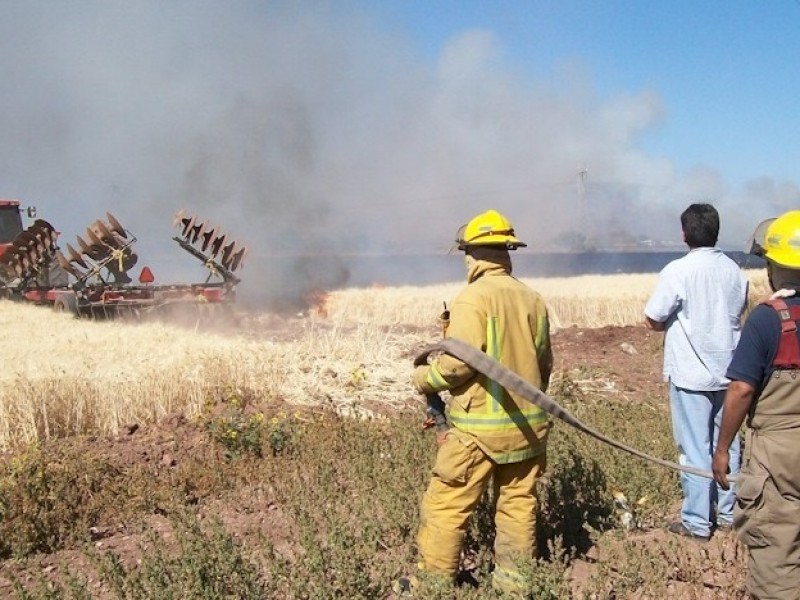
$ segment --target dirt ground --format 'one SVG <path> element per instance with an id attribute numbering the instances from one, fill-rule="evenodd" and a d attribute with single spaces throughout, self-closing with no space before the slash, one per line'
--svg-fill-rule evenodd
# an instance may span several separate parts
<path id="1" fill-rule="evenodd" d="M 603 374 L 604 393 L 632 398 L 639 395 L 652 397 L 665 396 L 666 389 L 661 379 L 661 335 L 642 327 L 608 327 L 597 329 L 568 328 L 555 332 L 552 338 L 556 371 L 599 372 Z M 195 444 L 201 443 L 204 433 L 196 426 L 177 416 L 158 424 L 138 426 L 133 425 L 114 438 L 89 440 L 95 451 L 102 451 L 119 464 L 155 464 L 167 469 L 182 460 Z M 704 545 L 688 540 L 678 540 L 679 547 L 687 553 L 701 553 L 712 567 L 702 575 L 707 595 L 699 595 L 676 587 L 674 598 L 714 598 L 715 583 L 735 575 L 731 572 L 739 549 L 731 533 L 713 537 L 711 543 Z M 234 535 L 260 530 L 269 537 L 279 532 L 281 524 L 280 507 L 270 506 L 266 513 L 239 510 L 238 504 L 210 503 L 203 504 L 201 514 L 218 515 Z M 96 528 L 89 532 L 98 550 L 113 550 L 128 562 L 136 562 L 146 535 L 128 530 L 123 522 L 116 526 Z M 53 554 L 37 556 L 34 560 L 43 573 L 55 572 L 66 564 L 78 571 L 91 571 L 85 557 L 77 551 L 67 550 Z M 590 551 L 585 560 L 576 563 L 573 569 L 576 590 L 591 576 L 596 558 Z M 0 562 L 0 598 L 11 595 L 10 573 L 21 573 L 14 561 Z M 169 518 L 155 513 L 149 523 L 151 529 L 168 538 L 171 534 Z M 662 544 L 669 535 L 660 530 L 638 534 L 642 544 Z M 102 597 L 101 583 L 96 582 L 98 597 Z M 31 580 L 33 575 L 23 575 L 23 580 Z"/>
<path id="2" fill-rule="evenodd" d="M 554 372 L 567 371 L 582 367 L 589 371 L 599 371 L 608 376 L 610 384 L 622 394 L 629 395 L 655 396 L 666 393 L 666 387 L 662 380 L 661 350 L 663 334 L 651 331 L 643 326 L 613 327 L 612 326 L 594 329 L 570 328 L 558 330 L 551 337 L 554 355 Z"/>
<path id="3" fill-rule="evenodd" d="M 667 403 L 667 388 L 662 377 L 662 358 L 663 334 L 649 330 L 645 326 L 590 329 L 569 328 L 556 332 L 552 338 L 556 371 L 571 371 L 582 368 L 603 374 L 603 394 L 607 397 L 619 396 L 634 400 L 637 396 L 655 398 L 662 396 Z M 656 529 L 629 534 L 629 539 L 639 547 L 661 546 L 675 551 L 685 559 L 687 573 L 675 573 L 677 582 L 669 597 L 679 599 L 703 599 L 720 598 L 720 588 L 728 588 L 731 582 L 741 581 L 742 575 L 740 569 L 742 549 L 730 531 L 716 533 L 708 543 L 700 543 L 679 537 L 662 530 Z M 573 588 L 578 594 L 594 573 L 594 564 L 600 558 L 591 550 L 583 560 L 577 560 L 572 567 Z M 698 564 L 707 565 L 702 573 L 691 572 Z M 680 502 L 673 507 L 675 519 L 679 516 L 680 506 Z M 702 589 L 698 592 L 696 584 L 698 577 L 703 583 Z"/>

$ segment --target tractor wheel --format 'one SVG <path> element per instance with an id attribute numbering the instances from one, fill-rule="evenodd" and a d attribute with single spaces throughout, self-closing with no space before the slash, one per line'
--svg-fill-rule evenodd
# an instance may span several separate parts
<path id="1" fill-rule="evenodd" d="M 55 300 L 53 307 L 56 312 L 71 314 L 75 316 L 79 315 L 77 300 L 75 296 L 70 294 L 65 294 L 63 295 L 59 295 Z"/>

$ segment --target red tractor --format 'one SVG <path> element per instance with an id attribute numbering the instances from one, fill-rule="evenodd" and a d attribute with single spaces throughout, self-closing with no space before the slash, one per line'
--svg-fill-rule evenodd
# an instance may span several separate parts
<path id="1" fill-rule="evenodd" d="M 180 234 L 173 238 L 182 248 L 203 262 L 210 272 L 203 283 L 155 285 L 152 271 L 145 265 L 134 284 L 129 272 L 139 260 L 132 246 L 137 239 L 109 212 L 104 220 L 98 219 L 86 229 L 85 237 L 76 236 L 77 249 L 67 242 L 63 251 L 58 243 L 59 233 L 46 221 L 37 218 L 26 230 L 22 225 L 20 203 L 15 200 L 0 200 L 0 290 L 6 298 L 52 306 L 57 310 L 88 317 L 115 316 L 127 314 L 138 316 L 151 312 L 186 312 L 187 307 L 200 309 L 206 312 L 215 308 L 229 309 L 235 298 L 235 287 L 240 281 L 235 272 L 242 266 L 246 248 L 227 238 L 224 233 L 191 216 L 177 215 L 174 222 Z M 28 217 L 35 218 L 35 210 L 28 208 Z"/>

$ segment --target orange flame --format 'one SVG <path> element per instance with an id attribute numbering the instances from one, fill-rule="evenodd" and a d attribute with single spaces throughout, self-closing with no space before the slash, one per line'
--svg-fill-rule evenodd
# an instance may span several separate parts
<path id="1" fill-rule="evenodd" d="M 324 318 L 328 316 L 328 307 L 327 305 L 330 298 L 330 294 L 322 289 L 314 289 L 307 294 L 306 299 L 309 309 L 309 313 L 312 313 L 319 317 Z"/>

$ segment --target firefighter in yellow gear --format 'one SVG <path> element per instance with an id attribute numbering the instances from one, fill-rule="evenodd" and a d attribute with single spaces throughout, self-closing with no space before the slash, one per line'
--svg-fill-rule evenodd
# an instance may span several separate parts
<path id="1" fill-rule="evenodd" d="M 448 390 L 451 396 L 449 411 L 452 428 L 437 440 L 439 446 L 430 484 L 422 499 L 420 528 L 417 536 L 421 572 L 454 580 L 458 572 L 462 546 L 469 518 L 490 483 L 496 497 L 493 587 L 505 592 L 525 592 L 529 586 L 519 568 L 536 557 L 535 526 L 536 495 L 534 486 L 546 468 L 546 442 L 549 429 L 548 415 L 456 358 L 443 354 L 416 368 L 412 379 L 418 392 L 425 394 Z M 468 284 L 452 302 L 446 336 L 462 340 L 483 351 L 545 392 L 553 365 L 547 309 L 541 296 L 511 275 L 512 267 L 509 251 L 526 245 L 517 239 L 510 221 L 493 209 L 475 217 L 457 232 L 458 248 L 465 253 Z"/>

